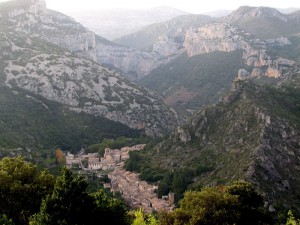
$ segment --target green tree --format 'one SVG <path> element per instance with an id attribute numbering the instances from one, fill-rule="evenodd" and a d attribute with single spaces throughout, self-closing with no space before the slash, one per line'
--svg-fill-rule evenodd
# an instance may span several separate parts
<path id="1" fill-rule="evenodd" d="M 134 221 L 133 219 L 132 225 L 158 225 L 158 221 L 156 217 L 152 214 L 148 214 L 148 215 L 144 213 L 142 209 L 138 209 L 133 212 L 134 216 Z"/>
<path id="2" fill-rule="evenodd" d="M 238 224 L 236 225 L 269 223 L 269 218 L 261 211 L 262 199 L 255 191 L 252 185 L 244 181 L 240 181 L 228 186 L 209 187 L 203 188 L 201 192 L 195 191 L 189 191 L 184 194 L 184 198 L 180 202 L 180 207 L 173 212 L 169 213 L 163 213 L 159 216 L 161 225 L 168 225 L 175 224 L 179 225 L 183 224 L 194 225 L 199 224 L 203 225 L 218 224 Z"/>
<path id="3" fill-rule="evenodd" d="M 49 171 L 39 171 L 37 167 L 19 157 L 15 158 L 3 158 L 0 162 L 0 215 L 3 214 L 7 215 L 7 217 L 12 219 L 16 224 L 28 224 L 28 220 L 30 216 L 39 211 L 40 205 L 43 198 L 47 195 L 52 192 L 53 187 L 54 183 L 54 177 L 47 172 Z"/>
<path id="4" fill-rule="evenodd" d="M 93 209 L 91 212 L 91 220 L 88 224 L 99 224 L 99 221 L 109 221 L 109 224 L 116 225 L 124 225 L 128 224 L 127 210 L 125 205 L 124 202 L 118 199 L 110 197 L 105 192 L 105 190 L 100 190 L 97 192 L 92 194 L 91 196 L 93 199 Z"/>
<path id="5" fill-rule="evenodd" d="M 61 177 L 58 177 L 52 194 L 47 197 L 42 203 L 41 207 L 40 212 L 31 219 L 31 224 L 49 225 L 60 224 L 70 224 L 74 225 L 79 224 L 86 224 L 85 221 L 88 216 L 91 209 L 92 203 L 92 198 L 86 193 L 87 183 L 81 176 L 73 177 L 72 172 L 67 169 L 63 169 Z"/>
<path id="6" fill-rule="evenodd" d="M 243 181 L 238 181 L 234 182 L 225 188 L 225 192 L 238 197 L 238 204 L 236 205 L 237 211 L 239 216 L 237 222 L 239 224 L 245 224 L 245 225 L 249 224 L 249 225 L 253 224 L 253 221 L 270 221 L 270 218 L 264 213 L 263 208 L 264 203 L 263 200 L 262 196 L 258 194 L 255 190 L 253 185 L 251 183 Z"/>
<path id="7" fill-rule="evenodd" d="M 126 210 L 124 204 L 120 200 L 109 198 L 103 190 L 90 195 L 87 192 L 87 183 L 81 176 L 73 176 L 72 172 L 67 169 L 63 169 L 62 176 L 58 178 L 54 187 L 53 193 L 46 198 L 42 203 L 39 213 L 35 215 L 31 218 L 30 225 L 88 225 L 99 224 L 99 221 L 110 221 L 109 224 L 126 224 Z"/>
<path id="8" fill-rule="evenodd" d="M 288 217 L 286 225 L 300 225 L 300 220 L 295 218 L 291 210 L 289 210 L 288 213 Z"/>
<path id="9" fill-rule="evenodd" d="M 0 224 L 3 225 L 14 225 L 13 221 L 11 220 L 13 219 L 8 219 L 6 215 L 0 215 Z"/>

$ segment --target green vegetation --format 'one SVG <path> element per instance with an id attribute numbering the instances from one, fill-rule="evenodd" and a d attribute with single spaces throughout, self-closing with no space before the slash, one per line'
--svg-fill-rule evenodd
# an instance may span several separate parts
<path id="1" fill-rule="evenodd" d="M 270 8 L 266 7 L 258 7 L 260 8 L 244 6 L 239 8 L 236 13 L 241 16 L 233 17 L 232 21 L 228 21 L 238 27 L 252 34 L 261 39 L 267 39 L 290 36 L 297 34 L 300 30 L 299 23 L 296 18 L 294 18 L 289 15 L 282 14 L 275 9 Z M 260 10 L 260 13 L 256 12 Z"/>
<path id="2" fill-rule="evenodd" d="M 28 224 L 28 220 L 30 216 L 37 212 L 38 212 L 42 199 L 46 197 L 52 191 L 54 184 L 54 177 L 46 171 L 40 172 L 37 167 L 29 163 L 19 157 L 17 158 L 5 158 L 0 161 L 0 215 L 5 214 L 9 218 L 13 220 L 17 224 Z M 3 216 L 2 220 L 6 218 Z"/>
<path id="3" fill-rule="evenodd" d="M 116 138 L 121 136 L 130 137 L 138 137 L 139 131 L 130 128 L 120 123 L 114 122 L 102 117 L 90 115 L 85 113 L 79 113 L 68 110 L 65 106 L 42 98 L 20 89 L 12 90 L 5 86 L 1 86 L 0 91 L 0 102 L 1 106 L 0 111 L 1 116 L 0 121 L 0 147 L 4 149 L 23 148 L 24 150 L 28 148 L 49 149 L 55 149 L 60 148 L 63 150 L 71 150 L 75 151 L 79 150 L 83 147 L 101 141 L 105 138 Z"/>
<path id="4" fill-rule="evenodd" d="M 206 225 L 215 224 L 235 224 L 239 225 L 256 224 L 272 224 L 271 220 L 263 211 L 263 198 L 256 193 L 252 185 L 246 182 L 240 181 L 224 187 L 220 186 L 216 187 L 205 188 L 199 192 L 193 191 L 186 192 L 180 203 L 180 207 L 173 212 L 161 215 L 160 220 L 160 225 L 183 224 L 187 224 L 191 225 L 200 224 Z"/>
<path id="5" fill-rule="evenodd" d="M 297 35 L 289 37 L 291 44 L 282 46 L 272 46 L 268 51 L 270 55 L 281 57 L 292 60 L 297 61 L 299 61 L 300 59 L 300 37 Z"/>
<path id="6" fill-rule="evenodd" d="M 286 225 L 300 225 L 300 220 L 295 218 L 291 210 L 289 210 L 288 213 L 288 219 Z"/>
<path id="7" fill-rule="evenodd" d="M 244 67 L 244 64 L 241 51 L 227 53 L 225 52 L 214 52 L 192 57 L 188 57 L 185 53 L 165 65 L 159 67 L 147 76 L 140 80 L 140 83 L 150 89 L 161 94 L 166 102 L 170 105 L 175 108 L 175 110 L 184 115 L 188 114 L 187 109 L 197 110 L 204 106 L 217 102 L 219 98 L 223 96 L 230 89 L 232 82 L 236 76 L 239 69 Z M 176 95 L 178 91 L 182 92 L 179 96 L 187 96 L 182 99 Z"/>
<path id="8" fill-rule="evenodd" d="M 105 152 L 105 148 L 116 149 L 120 149 L 123 147 L 129 146 L 134 146 L 134 145 L 147 143 L 151 140 L 149 137 L 143 136 L 138 137 L 134 138 L 127 138 L 123 136 L 122 136 L 115 139 L 103 139 L 102 143 L 90 145 L 85 151 L 87 153 L 99 153 L 100 156 L 103 156 Z"/>
<path id="9" fill-rule="evenodd" d="M 39 171 L 36 166 L 19 158 L 5 158 L 0 161 L 0 215 L 0 223 L 5 225 L 22 224 L 40 225 L 55 224 L 60 225 L 64 224 L 68 225 L 75 224 L 81 225 L 86 224 L 97 224 L 101 221 L 110 221 L 110 224 L 128 224 L 127 210 L 123 202 L 110 196 L 103 189 L 91 194 L 86 193 L 88 183 L 82 177 L 74 176 L 69 170 L 64 169 L 54 184 L 54 177 L 46 171 Z"/>
<path id="10" fill-rule="evenodd" d="M 62 176 L 58 178 L 54 187 L 52 194 L 42 201 L 40 212 L 32 217 L 30 223 L 32 225 L 37 225 L 58 224 L 56 225 L 65 224 L 96 224 L 100 221 L 110 221 L 110 224 L 126 224 L 126 212 L 125 205 L 120 201 L 116 199 L 110 198 L 106 195 L 104 191 L 99 191 L 90 195 L 86 192 L 87 182 L 81 177 L 73 177 L 71 172 L 68 170 L 63 170 Z"/>
<path id="11" fill-rule="evenodd" d="M 232 181 L 249 177 L 249 172 L 252 167 L 257 174 L 254 179 L 259 183 L 262 190 L 266 195 L 274 191 L 277 198 L 269 197 L 278 203 L 277 209 L 279 210 L 283 203 L 288 205 L 297 207 L 300 203 L 297 198 L 298 188 L 300 184 L 298 173 L 291 164 L 296 166 L 300 163 L 293 157 L 287 158 L 286 152 L 281 149 L 286 149 L 297 154 L 297 144 L 299 140 L 298 136 L 300 125 L 300 111 L 299 104 L 300 100 L 299 83 L 299 75 L 292 76 L 290 82 L 283 82 L 279 88 L 262 86 L 249 81 L 239 81 L 234 83 L 234 90 L 225 97 L 223 102 L 207 107 L 194 115 L 179 131 L 175 132 L 158 144 L 150 145 L 142 151 L 129 154 L 130 158 L 126 163 L 126 168 L 131 171 L 136 171 L 140 173 L 140 178 L 152 182 L 159 182 L 158 195 L 165 195 L 170 191 L 175 192 L 175 197 L 178 202 L 185 190 L 204 187 L 213 184 L 226 184 Z M 270 175 L 265 183 L 264 178 L 270 169 L 265 166 L 261 157 L 257 151 L 263 151 L 266 157 L 276 165 L 276 171 L 285 179 L 293 177 L 289 182 L 290 186 L 286 194 L 275 190 L 275 185 L 282 185 L 281 181 L 274 180 Z M 266 124 L 266 119 L 269 115 L 271 125 Z M 277 158 L 273 159 L 275 153 Z M 288 162 L 285 160 L 293 160 Z"/>
<path id="12" fill-rule="evenodd" d="M 13 220 L 12 219 L 8 219 L 6 215 L 0 215 L 0 224 L 5 225 L 14 225 Z"/>
<path id="13" fill-rule="evenodd" d="M 129 213 L 132 214 L 133 214 L 134 219 L 131 225 L 158 225 L 159 223 L 157 218 L 152 214 L 145 214 L 142 209 L 139 209 Z"/>

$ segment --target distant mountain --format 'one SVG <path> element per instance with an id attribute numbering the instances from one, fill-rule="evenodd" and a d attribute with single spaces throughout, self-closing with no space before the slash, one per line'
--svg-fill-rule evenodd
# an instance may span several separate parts
<path id="1" fill-rule="evenodd" d="M 220 22 L 214 22 L 190 29 L 185 32 L 184 41 L 181 45 L 182 54 L 168 63 L 162 65 L 140 80 L 139 82 L 148 88 L 161 94 L 164 98 L 165 103 L 173 107 L 182 114 L 186 114 L 208 104 L 215 103 L 222 95 L 228 91 L 233 80 L 238 77 L 244 79 L 251 77 L 272 77 L 279 78 L 286 71 L 294 65 L 294 61 L 281 58 L 281 51 L 292 45 L 287 38 L 282 38 L 263 41 L 257 39 L 252 35 L 246 32 L 228 24 Z M 278 49 L 276 54 L 270 51 L 272 49 Z"/>
<path id="2" fill-rule="evenodd" d="M 255 7 L 243 6 L 234 11 L 226 17 L 225 21 L 234 25 L 262 39 L 279 38 L 277 37 L 285 36 L 285 37 L 297 34 L 300 30 L 299 22 L 292 16 L 288 14 L 284 14 L 273 8 L 263 7 Z"/>
<path id="3" fill-rule="evenodd" d="M 188 14 L 190 13 L 176 9 L 168 7 L 158 7 L 156 8 L 135 10 L 123 9 L 112 9 L 92 11 L 93 10 L 85 11 L 73 11 L 65 12 L 69 15 L 75 18 L 79 22 L 92 31 L 101 36 L 111 40 L 133 33 L 149 25 L 166 21 L 178 16 Z"/>
<path id="4" fill-rule="evenodd" d="M 224 17 L 228 15 L 233 11 L 231 10 L 216 10 L 218 11 L 213 11 L 204 13 L 202 14 L 207 15 L 213 17 Z"/>
<path id="5" fill-rule="evenodd" d="M 20 88 L 31 93 L 62 104 L 71 110 L 101 116 L 114 121 L 122 123 L 134 129 L 144 129 L 147 135 L 163 135 L 175 127 L 177 123 L 173 112 L 165 106 L 160 98 L 141 87 L 129 81 L 114 69 L 110 69 L 91 60 L 94 52 L 95 40 L 103 45 L 112 44 L 103 38 L 97 37 L 79 24 L 62 14 L 47 10 L 44 1 L 18 0 L 3 4 L 0 11 L 1 18 L 0 39 L 1 59 L 0 64 L 1 80 L 2 84 L 13 89 Z"/>
<path id="6" fill-rule="evenodd" d="M 134 33 L 122 37 L 113 41 L 116 43 L 125 46 L 137 49 L 144 50 L 156 51 L 155 47 L 154 45 L 165 39 L 171 39 L 174 43 L 179 42 L 179 44 L 182 44 L 184 40 L 184 36 L 187 30 L 194 27 L 198 27 L 202 25 L 216 21 L 216 19 L 203 15 L 184 15 L 175 18 L 166 22 L 151 25 Z"/>

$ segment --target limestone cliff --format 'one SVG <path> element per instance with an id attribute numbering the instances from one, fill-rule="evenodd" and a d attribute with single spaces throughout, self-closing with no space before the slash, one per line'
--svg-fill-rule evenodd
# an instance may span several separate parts
<path id="1" fill-rule="evenodd" d="M 176 47 L 174 46 L 171 54 L 168 45 L 161 45 L 156 47 L 155 51 L 151 52 L 142 51 L 124 47 L 115 44 L 98 36 L 84 27 L 73 19 L 63 14 L 47 9 L 44 0 L 31 0 L 23 1 L 27 3 L 20 9 L 15 9 L 13 4 L 7 11 L 9 15 L 8 22 L 16 30 L 23 33 L 33 35 L 43 39 L 77 54 L 78 55 L 91 59 L 98 63 L 105 64 L 116 67 L 127 75 L 131 80 L 136 80 L 146 75 L 161 64 L 169 61 L 175 57 L 178 53 Z M 20 6 L 23 0 L 15 0 L 16 5 Z"/>
<path id="2" fill-rule="evenodd" d="M 242 69 L 238 75 L 239 80 L 250 76 L 254 77 L 259 76 L 265 76 L 277 78 L 281 76 L 283 71 L 293 66 L 295 62 L 285 59 L 272 56 L 268 54 L 268 48 L 270 45 L 274 46 L 289 45 L 290 43 L 287 38 L 281 38 L 263 41 L 256 39 L 250 34 L 228 24 L 222 23 L 215 23 L 201 26 L 197 29 L 192 29 L 187 32 L 185 38 L 184 46 L 187 52 L 190 57 L 201 54 L 217 51 L 230 52 L 238 50 L 242 50 L 245 63 L 251 70 Z"/>

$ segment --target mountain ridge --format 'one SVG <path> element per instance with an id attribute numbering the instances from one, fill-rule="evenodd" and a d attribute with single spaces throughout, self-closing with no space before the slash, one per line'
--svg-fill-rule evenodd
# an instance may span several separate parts
<path id="1" fill-rule="evenodd" d="M 267 206 L 271 209 L 278 204 L 287 207 L 299 207 L 298 194 L 298 186 L 300 181 L 297 175 L 299 170 L 300 142 L 299 135 L 300 131 L 299 108 L 299 89 L 293 87 L 299 84 L 299 69 L 294 68 L 296 73 L 287 74 L 288 79 L 276 87 L 261 85 L 249 80 L 236 80 L 233 84 L 231 91 L 215 105 L 208 106 L 197 112 L 183 125 L 176 130 L 168 137 L 151 149 L 142 152 L 131 160 L 138 159 L 138 165 L 143 165 L 136 170 L 145 176 L 150 170 L 153 177 L 166 173 L 163 177 L 176 170 L 199 172 L 188 174 L 191 178 L 188 188 L 200 188 L 207 186 L 225 184 L 234 180 L 243 179 L 254 183 L 258 190 L 264 197 Z M 172 187 L 161 186 L 159 190 L 169 190 L 174 191 Z M 167 178 L 163 178 L 162 185 L 166 185 L 165 183 Z M 296 84 L 289 84 L 291 78 Z"/>
<path id="2" fill-rule="evenodd" d="M 3 23 L 0 48 L 2 49 L 1 58 L 2 80 L 6 86 L 11 87 L 17 86 L 54 101 L 67 105 L 74 111 L 83 111 L 87 113 L 100 115 L 112 120 L 120 122 L 136 129 L 144 129 L 147 134 L 152 136 L 163 135 L 176 126 L 177 122 L 174 117 L 174 113 L 169 108 L 165 106 L 159 97 L 138 85 L 130 82 L 114 69 L 109 69 L 91 60 L 89 54 L 94 51 L 93 47 L 94 34 L 90 32 L 64 15 L 50 11 L 44 12 L 45 8 L 44 1 L 33 1 L 27 1 L 31 8 L 40 9 L 32 13 L 25 10 L 14 13 L 7 19 L 0 21 Z M 56 36 L 61 37 L 66 32 L 74 41 L 78 36 L 82 45 L 76 45 L 66 37 L 56 39 L 49 35 L 51 29 L 52 34 L 57 31 Z M 39 24 L 40 20 L 49 25 L 47 29 Z M 64 29 L 52 28 L 53 24 L 58 24 Z M 53 45 L 62 40 L 70 47 L 61 44 Z M 66 21 L 70 23 L 69 30 L 67 28 Z M 74 47 L 73 52 L 69 51 L 71 47 Z M 34 5 L 42 4 L 41 8 Z M 53 17 L 47 17 L 49 12 Z"/>

